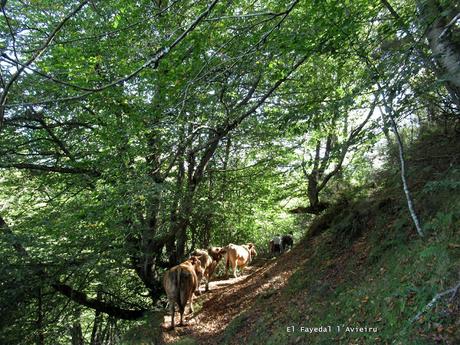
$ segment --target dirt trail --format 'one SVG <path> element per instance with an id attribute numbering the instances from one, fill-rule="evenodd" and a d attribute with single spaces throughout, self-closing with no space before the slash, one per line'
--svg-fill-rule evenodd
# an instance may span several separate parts
<path id="1" fill-rule="evenodd" d="M 289 277 L 307 258 L 309 250 L 305 250 L 305 244 L 299 245 L 275 259 L 260 259 L 255 261 L 254 265 L 246 269 L 243 276 L 226 280 L 218 280 L 210 283 L 211 290 L 194 299 L 195 313 L 186 318 L 188 325 L 183 327 L 179 327 L 172 331 L 163 332 L 163 342 L 167 344 L 178 340 L 184 336 L 190 337 L 196 340 L 198 344 L 215 344 L 229 323 L 243 311 L 253 307 L 250 318 L 256 318 L 259 309 L 264 307 L 255 303 L 260 296 L 271 299 L 281 294 L 281 290 L 286 284 Z M 170 325 L 170 316 L 165 318 L 165 325 Z M 200 303 L 203 307 L 198 311 Z"/>

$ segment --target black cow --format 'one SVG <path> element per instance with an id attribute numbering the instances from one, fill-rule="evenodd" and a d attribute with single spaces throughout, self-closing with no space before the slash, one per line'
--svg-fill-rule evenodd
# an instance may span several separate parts
<path id="1" fill-rule="evenodd" d="M 292 248 L 293 246 L 293 237 L 292 233 L 288 233 L 290 234 L 284 235 L 282 237 L 282 250 L 284 251 L 288 248 L 286 247 Z"/>

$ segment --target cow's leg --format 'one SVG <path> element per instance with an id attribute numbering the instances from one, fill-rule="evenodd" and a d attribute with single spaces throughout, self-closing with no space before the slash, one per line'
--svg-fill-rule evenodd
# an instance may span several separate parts
<path id="1" fill-rule="evenodd" d="M 193 293 L 190 298 L 190 313 L 194 313 L 193 302 L 193 297 L 194 299 Z"/>
<path id="2" fill-rule="evenodd" d="M 180 297 L 180 303 L 178 303 L 178 307 L 180 315 L 180 321 L 179 326 L 183 326 L 184 325 L 183 318 L 186 307 L 187 301 L 186 299 L 185 304 L 182 304 L 183 302 Z"/>
<path id="3" fill-rule="evenodd" d="M 175 327 L 175 303 L 174 301 L 170 301 L 170 305 L 171 319 L 171 329 L 174 329 Z"/>
<path id="4" fill-rule="evenodd" d="M 201 295 L 200 286 L 201 281 L 199 280 L 197 280 L 196 288 L 195 289 L 193 293 L 192 291 L 192 295 L 194 293 L 196 293 L 196 295 Z"/>
<path id="5" fill-rule="evenodd" d="M 228 271 L 230 262 L 228 254 L 227 255 L 226 262 L 226 266 L 225 275 L 228 280 Z"/>
<path id="6" fill-rule="evenodd" d="M 209 291 L 209 282 L 214 271 L 215 268 L 214 261 L 209 269 L 209 271 L 207 277 L 206 285 L 205 290 L 206 292 Z"/>
<path id="7" fill-rule="evenodd" d="M 210 270 L 209 272 L 209 266 L 207 270 L 207 271 L 204 276 L 205 276 L 206 280 L 205 289 L 205 291 L 208 291 L 209 281 L 210 277 L 209 279 Z"/>
<path id="8" fill-rule="evenodd" d="M 238 265 L 237 266 L 237 262 L 235 259 L 235 263 L 232 265 L 233 273 L 234 278 L 237 278 L 236 270 Z"/>
<path id="9" fill-rule="evenodd" d="M 180 321 L 179 325 L 182 326 L 184 325 L 183 321 L 183 317 L 184 313 L 185 310 L 181 310 L 183 311 L 180 311 Z"/>
<path id="10" fill-rule="evenodd" d="M 246 268 L 247 264 L 247 262 L 243 264 L 240 269 L 241 274 L 243 274 L 243 270 Z"/>
<path id="11" fill-rule="evenodd" d="M 209 272 L 206 278 L 205 291 L 206 293 L 209 289 Z"/>

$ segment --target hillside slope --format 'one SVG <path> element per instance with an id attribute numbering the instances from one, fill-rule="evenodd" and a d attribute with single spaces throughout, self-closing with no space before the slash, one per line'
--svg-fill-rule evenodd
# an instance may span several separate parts
<path id="1" fill-rule="evenodd" d="M 377 185 L 372 192 L 339 202 L 311 225 L 305 238 L 291 251 L 274 260 L 269 260 L 254 268 L 254 272 L 242 280 L 210 292 L 201 297 L 202 310 L 191 319 L 191 325 L 171 333 L 164 333 L 164 341 L 185 344 L 377 344 L 460 344 L 460 301 L 458 288 L 460 265 L 460 187 L 459 140 L 436 135 L 424 139 L 423 144 L 415 145 L 409 153 L 410 183 L 416 206 L 427 234 L 423 240 L 417 236 L 410 220 L 400 186 L 397 168 L 389 169 L 378 177 Z"/>

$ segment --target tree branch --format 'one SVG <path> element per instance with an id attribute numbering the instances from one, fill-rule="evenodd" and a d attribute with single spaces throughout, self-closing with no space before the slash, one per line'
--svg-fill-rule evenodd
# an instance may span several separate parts
<path id="1" fill-rule="evenodd" d="M 135 310 L 131 309 L 124 309 L 94 298 L 90 298 L 84 293 L 74 289 L 68 285 L 63 284 L 48 276 L 48 275 L 39 264 L 40 269 L 37 273 L 43 278 L 44 277 L 54 281 L 51 285 L 52 288 L 77 303 L 92 309 L 108 314 L 108 315 L 127 320 L 135 320 L 144 316 L 147 311 L 146 309 L 139 309 Z M 1 216 L 0 217 L 0 229 L 3 235 L 10 237 L 12 240 L 12 244 L 17 253 L 23 258 L 30 258 L 30 255 L 20 242 Z"/>
<path id="2" fill-rule="evenodd" d="M 148 60 L 141 66 L 128 75 L 119 79 L 97 88 L 90 89 L 90 91 L 78 95 L 66 97 L 59 99 L 51 99 L 33 103 L 22 103 L 9 105 L 10 107 L 19 106 L 40 105 L 58 102 L 77 100 L 84 98 L 96 92 L 100 92 L 111 87 L 121 84 L 131 79 L 139 74 L 143 70 L 152 65 L 154 70 L 158 67 L 159 63 L 169 52 L 188 36 L 204 18 L 208 16 L 219 0 L 214 0 L 203 13 L 202 13 L 189 25 L 187 29 L 168 46 L 160 49 L 156 52 L 152 58 Z M 4 108 L 6 108 L 6 98 L 0 105 L 0 128 L 2 127 Z M 24 66 L 20 69 L 25 70 Z M 25 65 L 28 66 L 27 62 Z"/>
<path id="3" fill-rule="evenodd" d="M 210 146 L 215 142 L 220 140 L 232 130 L 236 128 L 242 122 L 247 118 L 257 111 L 265 102 L 283 83 L 287 81 L 292 74 L 308 59 L 309 55 L 308 53 L 297 62 L 293 66 L 286 74 L 285 76 L 276 81 L 274 85 L 264 94 L 260 98 L 253 106 L 233 121 L 226 125 L 216 130 L 216 134 L 209 139 L 205 144 L 201 145 L 193 150 L 191 152 L 195 153 Z"/>
<path id="4" fill-rule="evenodd" d="M 376 94 L 368 114 L 364 121 L 356 128 L 352 130 L 347 141 L 343 145 L 339 161 L 334 169 L 329 173 L 325 177 L 319 186 L 317 191 L 321 191 L 325 187 L 329 180 L 339 172 L 342 167 L 344 161 L 349 148 L 354 144 L 357 136 L 362 130 L 372 116 L 376 107 L 378 98 Z"/>
<path id="5" fill-rule="evenodd" d="M 86 294 L 81 292 L 74 289 L 68 285 L 64 284 L 55 283 L 50 286 L 63 295 L 67 297 L 73 301 L 79 304 L 98 311 L 109 315 L 114 317 L 126 320 L 136 320 L 143 317 L 148 310 L 146 309 L 123 309 L 118 307 L 94 298 L 89 298 Z"/>
<path id="6" fill-rule="evenodd" d="M 99 177 L 101 174 L 99 171 L 82 168 L 70 167 L 50 166 L 31 163 L 0 163 L 0 169 L 11 168 L 21 169 L 34 170 L 49 172 L 54 172 L 68 174 L 85 174 L 91 176 Z"/>
<path id="7" fill-rule="evenodd" d="M 68 20 L 69 20 L 81 10 L 90 0 L 84 0 L 73 10 L 58 24 L 47 38 L 43 43 L 27 61 L 19 68 L 17 70 L 6 85 L 0 97 L 0 129 L 2 128 L 5 108 L 8 93 L 10 89 L 14 83 L 19 77 L 24 70 L 29 66 L 38 58 L 42 55 Z"/>
<path id="8" fill-rule="evenodd" d="M 458 282 L 456 286 L 445 291 L 440 293 L 437 293 L 433 298 L 416 316 L 411 319 L 411 323 L 413 323 L 420 319 L 421 316 L 435 305 L 440 299 L 449 294 L 451 294 L 451 301 L 454 299 L 460 288 L 460 282 Z"/>

